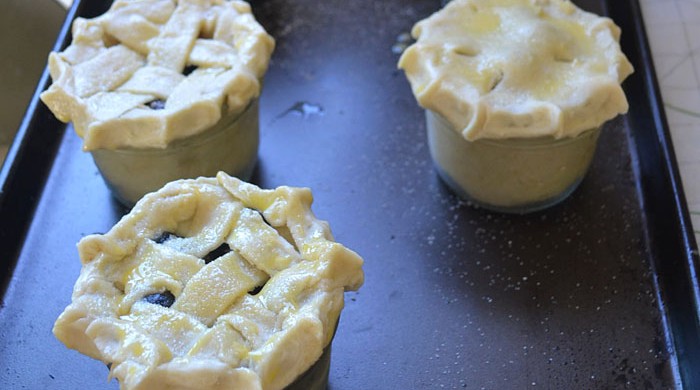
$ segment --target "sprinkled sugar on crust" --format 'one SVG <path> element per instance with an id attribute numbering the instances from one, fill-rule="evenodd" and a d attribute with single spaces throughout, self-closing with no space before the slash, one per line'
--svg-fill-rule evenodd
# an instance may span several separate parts
<path id="1" fill-rule="evenodd" d="M 457 0 L 451 2 L 443 9 L 415 25 L 412 34 L 418 41 L 406 50 L 400 59 L 399 67 L 404 69 L 420 105 L 442 116 L 467 139 L 553 136 L 557 138 L 575 136 L 627 111 L 627 101 L 620 84 L 632 71 L 632 67 L 620 49 L 619 42 L 620 29 L 609 19 L 585 12 L 566 0 Z"/>
<path id="2" fill-rule="evenodd" d="M 247 3 L 242 1 L 214 0 L 116 0 L 107 13 L 93 19 L 77 18 L 73 25 L 73 42 L 62 52 L 49 54 L 49 70 L 54 83 L 40 97 L 58 118 L 65 122 L 72 121 L 75 130 L 84 140 L 84 150 L 130 147 L 165 148 L 171 141 L 201 132 L 216 123 L 223 115 L 243 110 L 260 92 L 260 80 L 266 71 L 275 42 L 255 20 Z"/>
<path id="3" fill-rule="evenodd" d="M 89 235 L 79 242 L 78 248 L 83 267 L 75 285 L 71 303 L 59 317 L 53 332 L 67 346 L 111 365 L 111 376 L 118 378 L 123 389 L 282 389 L 312 365 L 330 342 L 344 301 L 343 291 L 358 289 L 363 282 L 362 260 L 357 254 L 334 241 L 327 223 L 317 220 L 311 211 L 312 196 L 309 189 L 286 187 L 266 191 L 220 172 L 217 177 L 173 182 L 157 192 L 147 195 L 105 235 Z"/>

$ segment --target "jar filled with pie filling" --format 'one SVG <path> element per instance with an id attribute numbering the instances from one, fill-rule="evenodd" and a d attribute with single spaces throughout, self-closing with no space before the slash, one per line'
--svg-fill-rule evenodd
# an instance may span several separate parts
<path id="1" fill-rule="evenodd" d="M 169 182 L 183 178 L 196 178 L 202 176 L 214 176 L 217 172 L 222 171 L 245 180 L 249 179 L 256 165 L 259 142 L 259 131 L 258 98 L 251 101 L 242 111 L 227 114 L 214 125 L 200 133 L 186 138 L 173 141 L 165 148 L 137 148 L 95 149 L 90 152 L 105 182 L 117 200 L 128 206 L 132 206 L 145 194 L 159 189 Z"/>
<path id="2" fill-rule="evenodd" d="M 606 122 L 628 110 L 628 104 L 621 83 L 634 70 L 619 46 L 620 30 L 611 20 L 582 10 L 567 0 L 452 0 L 442 9 L 415 25 L 411 33 L 417 41 L 403 52 L 399 64 L 406 74 L 418 103 L 426 110 L 427 134 L 431 157 L 437 172 L 452 190 L 475 205 L 499 212 L 526 213 L 547 208 L 567 198 L 582 181 L 592 161 L 601 129 Z"/>
<path id="3" fill-rule="evenodd" d="M 259 141 L 258 100 L 275 41 L 255 19 L 248 3 L 236 0 L 193 0 L 140 2 L 117 0 L 105 14 L 89 19 L 77 18 L 72 25 L 73 40 L 65 50 L 49 54 L 49 69 L 53 83 L 40 97 L 59 120 L 72 123 L 74 130 L 83 140 L 83 151 L 90 152 L 108 187 L 120 202 L 131 207 L 144 195 L 176 179 L 212 176 L 221 171 L 248 180 L 256 163 Z"/>
<path id="4" fill-rule="evenodd" d="M 436 170 L 445 183 L 458 195 L 483 208 L 508 213 L 525 213 L 540 210 L 556 204 L 568 197 L 579 185 L 592 162 L 601 128 L 592 129 L 570 138 L 557 139 L 551 137 L 495 139 L 465 140 L 441 115 L 426 110 L 428 142 L 431 156 Z"/>

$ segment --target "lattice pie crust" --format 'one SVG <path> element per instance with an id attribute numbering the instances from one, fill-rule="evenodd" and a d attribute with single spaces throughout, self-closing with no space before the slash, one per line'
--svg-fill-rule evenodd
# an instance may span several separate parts
<path id="1" fill-rule="evenodd" d="M 362 259 L 355 253 L 334 241 L 327 223 L 317 220 L 311 211 L 312 196 L 309 189 L 286 187 L 266 191 L 220 172 L 217 177 L 173 182 L 157 192 L 147 195 L 106 234 L 86 236 L 77 244 L 83 268 L 75 285 L 71 303 L 59 317 L 53 332 L 67 346 L 111 365 L 111 373 L 125 389 L 282 389 L 310 367 L 330 342 L 344 301 L 343 291 L 357 289 L 363 282 Z"/>
<path id="2" fill-rule="evenodd" d="M 73 42 L 62 52 L 49 54 L 49 70 L 54 83 L 40 97 L 58 118 L 65 122 L 71 121 L 76 131 L 84 140 L 84 150 L 131 147 L 146 148 L 165 148 L 171 141 L 198 133 L 212 126 L 224 115 L 241 111 L 260 93 L 260 80 L 266 71 L 275 42 L 255 20 L 247 3 L 242 1 L 214 0 L 117 0 L 105 14 L 93 19 L 77 18 L 72 26 Z"/>

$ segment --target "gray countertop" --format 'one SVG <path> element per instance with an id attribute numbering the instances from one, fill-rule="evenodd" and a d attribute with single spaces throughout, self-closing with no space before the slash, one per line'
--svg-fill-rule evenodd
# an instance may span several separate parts
<path id="1" fill-rule="evenodd" d="M 2 110 L 0 117 L 0 161 L 4 160 L 5 155 L 19 125 L 45 66 L 47 56 L 55 41 L 65 17 L 65 9 L 53 0 L 1 0 L 0 5 L 0 45 L 4 54 L 0 59 L 0 83 L 3 87 L 0 91 L 0 106 Z"/>

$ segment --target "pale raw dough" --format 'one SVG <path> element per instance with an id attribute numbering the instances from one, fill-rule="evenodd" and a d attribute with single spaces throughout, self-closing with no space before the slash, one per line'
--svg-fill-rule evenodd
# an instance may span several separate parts
<path id="1" fill-rule="evenodd" d="M 333 240 L 328 224 L 315 218 L 311 210 L 312 196 L 309 189 L 288 187 L 265 190 L 221 173 L 216 177 L 172 182 L 158 192 L 147 195 L 105 235 L 88 235 L 77 244 L 83 267 L 74 288 L 72 302 L 59 317 L 54 328 L 55 336 L 69 347 L 111 364 L 111 376 L 118 378 L 122 389 L 282 389 L 312 365 L 330 342 L 344 301 L 343 291 L 358 289 L 363 282 L 362 259 L 355 253 Z M 176 298 L 170 308 L 146 302 L 143 297 L 168 290 Z M 231 250 L 206 263 L 204 258 L 225 243 Z M 168 240 L 156 239 L 166 233 L 173 233 Z M 257 295 L 249 292 L 258 286 L 264 286 Z"/>
<path id="2" fill-rule="evenodd" d="M 561 0 L 455 0 L 428 18 L 416 24 L 412 32 L 417 41 L 403 53 L 398 66 L 405 71 L 420 106 L 442 115 L 466 140 L 551 136 L 556 138 L 573 137 L 627 111 L 628 104 L 620 84 L 632 71 L 632 67 L 620 49 L 619 40 L 620 30 L 610 19 L 583 11 L 569 1 Z"/>
<path id="3" fill-rule="evenodd" d="M 202 132 L 212 126 L 224 115 L 243 110 L 260 92 L 260 82 L 267 68 L 275 42 L 255 20 L 248 3 L 242 1 L 214 0 L 117 0 L 105 14 L 92 19 L 77 18 L 73 25 L 73 42 L 62 52 L 52 52 L 49 57 L 49 70 L 54 83 L 40 97 L 60 121 L 73 123 L 75 130 L 84 140 L 84 150 L 126 148 L 165 148 L 171 141 Z M 165 109 L 155 110 L 146 105 L 155 100 L 165 101 Z M 186 76 L 182 71 L 191 66 L 198 67 Z"/>

